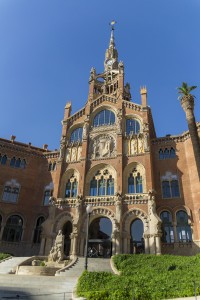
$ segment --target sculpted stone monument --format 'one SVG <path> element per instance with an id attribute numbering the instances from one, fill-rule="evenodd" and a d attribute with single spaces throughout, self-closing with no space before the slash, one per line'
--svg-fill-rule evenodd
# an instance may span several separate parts
<path id="1" fill-rule="evenodd" d="M 48 258 L 48 261 L 53 262 L 61 262 L 64 258 L 64 235 L 63 235 L 61 230 L 60 229 L 56 237 L 54 245 L 50 251 Z"/>

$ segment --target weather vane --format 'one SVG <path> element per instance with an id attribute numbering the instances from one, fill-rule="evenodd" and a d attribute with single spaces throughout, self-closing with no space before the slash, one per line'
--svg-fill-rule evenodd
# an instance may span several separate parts
<path id="1" fill-rule="evenodd" d="M 113 20 L 108 24 L 111 26 L 111 30 L 114 30 L 114 27 L 117 22 L 114 20 Z"/>

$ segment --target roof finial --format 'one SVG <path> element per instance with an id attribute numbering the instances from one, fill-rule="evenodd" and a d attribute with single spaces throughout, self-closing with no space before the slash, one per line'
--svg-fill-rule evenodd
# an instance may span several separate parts
<path id="1" fill-rule="evenodd" d="M 111 27 L 111 35 L 109 48 L 111 46 L 115 46 L 114 39 L 114 30 L 115 28 L 114 27 L 116 23 L 115 19 L 114 21 L 113 19 L 109 24 Z"/>

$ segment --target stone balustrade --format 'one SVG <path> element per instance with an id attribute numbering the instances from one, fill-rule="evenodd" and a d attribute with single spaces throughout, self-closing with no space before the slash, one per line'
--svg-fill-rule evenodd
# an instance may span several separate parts
<path id="1" fill-rule="evenodd" d="M 87 198 L 86 196 L 84 203 L 85 201 L 85 205 L 88 205 L 89 204 L 93 206 L 107 206 L 114 205 L 115 203 L 115 198 L 117 197 L 113 196 L 88 196 Z"/>
<path id="2" fill-rule="evenodd" d="M 140 194 L 125 194 L 124 201 L 127 204 L 147 204 L 148 202 L 148 193 L 142 193 Z"/>

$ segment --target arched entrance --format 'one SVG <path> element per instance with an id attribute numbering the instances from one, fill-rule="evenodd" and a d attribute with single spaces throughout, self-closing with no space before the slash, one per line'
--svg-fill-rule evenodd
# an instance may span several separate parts
<path id="1" fill-rule="evenodd" d="M 131 241 L 130 246 L 130 253 L 138 254 L 146 252 L 144 250 L 144 238 L 143 240 L 144 227 L 143 222 L 139 219 L 137 218 L 131 223 L 130 228 Z"/>
<path id="2" fill-rule="evenodd" d="M 69 221 L 68 221 L 63 225 L 62 232 L 64 236 L 64 253 L 67 257 L 68 256 L 70 255 L 70 251 L 71 241 L 70 236 L 72 232 L 72 223 Z"/>
<path id="3" fill-rule="evenodd" d="M 99 217 L 92 221 L 89 227 L 89 235 L 88 256 L 91 257 L 97 257 L 106 258 L 111 256 L 112 254 L 112 245 L 111 241 L 112 227 L 112 223 L 109 218 L 103 217 Z"/>

